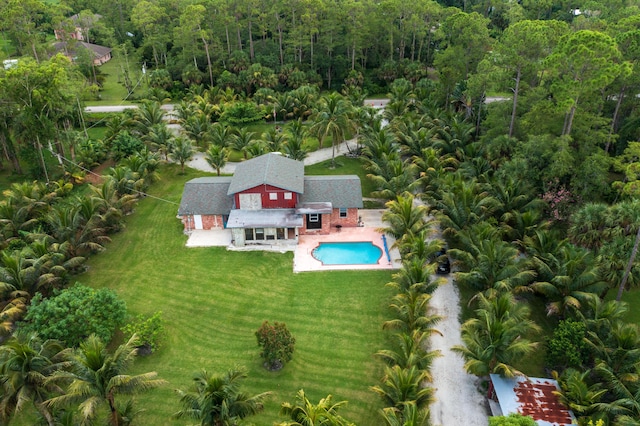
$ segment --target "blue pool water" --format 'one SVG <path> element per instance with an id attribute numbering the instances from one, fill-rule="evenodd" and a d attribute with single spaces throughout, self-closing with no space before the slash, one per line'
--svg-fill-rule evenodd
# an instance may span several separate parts
<path id="1" fill-rule="evenodd" d="M 337 242 L 333 243 L 320 243 L 318 247 L 313 250 L 312 254 L 314 258 L 320 261 L 325 265 L 348 265 L 371 264 L 377 264 L 382 254 L 382 250 L 371 242 Z"/>

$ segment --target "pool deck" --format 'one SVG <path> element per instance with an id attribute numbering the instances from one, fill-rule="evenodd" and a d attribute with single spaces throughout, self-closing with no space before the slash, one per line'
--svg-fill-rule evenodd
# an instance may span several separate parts
<path id="1" fill-rule="evenodd" d="M 299 272 L 341 270 L 382 270 L 399 269 L 401 265 L 400 252 L 395 248 L 391 248 L 395 241 L 392 237 L 386 236 L 391 262 L 388 261 L 383 245 L 382 234 L 377 230 L 385 226 L 381 219 L 384 210 L 363 210 L 358 211 L 364 226 L 343 228 L 338 232 L 334 232 L 328 235 L 301 235 L 297 244 L 251 245 L 243 247 L 234 247 L 231 243 L 231 231 L 227 229 L 205 230 L 195 230 L 190 233 L 186 247 L 210 247 L 214 246 L 225 247 L 229 250 L 240 251 L 246 251 L 255 250 L 281 252 L 294 251 L 293 272 Z M 371 242 L 380 248 L 383 254 L 377 264 L 349 265 L 324 265 L 313 257 L 311 253 L 314 248 L 318 246 L 320 242 Z"/>
<path id="2" fill-rule="evenodd" d="M 401 266 L 400 253 L 396 248 L 391 248 L 394 242 L 393 238 L 387 236 L 387 244 L 391 258 L 390 263 L 385 252 L 381 233 L 377 231 L 377 227 L 365 226 L 364 227 L 348 228 L 342 228 L 340 232 L 335 232 L 328 235 L 303 235 L 299 237 L 299 241 L 294 253 L 294 261 L 293 268 L 294 272 L 324 271 L 335 270 L 382 270 L 399 269 Z M 379 247 L 383 254 L 377 264 L 347 265 L 324 265 L 318 260 L 313 257 L 311 253 L 321 242 L 367 242 L 369 241 Z"/>

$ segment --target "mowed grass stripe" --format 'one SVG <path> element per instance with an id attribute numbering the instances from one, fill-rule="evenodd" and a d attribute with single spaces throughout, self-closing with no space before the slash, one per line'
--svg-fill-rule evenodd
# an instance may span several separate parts
<path id="1" fill-rule="evenodd" d="M 79 281 L 92 286 L 113 288 L 125 301 L 131 314 L 150 314 L 160 309 L 166 321 L 167 335 L 162 348 L 152 356 L 138 360 L 134 368 L 135 372 L 157 371 L 170 385 L 138 397 L 139 406 L 146 410 L 141 419 L 146 424 L 187 424 L 169 418 L 179 407 L 174 388 L 188 389 L 193 374 L 202 368 L 219 373 L 236 366 L 245 366 L 249 374 L 245 388 L 251 393 L 269 391 L 274 393 L 264 412 L 250 421 L 257 425 L 270 425 L 283 419 L 278 416 L 280 402 L 293 400 L 298 389 L 303 388 L 314 401 L 332 393 L 336 399 L 350 401 L 342 414 L 360 425 L 379 424 L 380 400 L 368 389 L 380 380 L 383 365 L 372 355 L 387 344 L 380 325 L 388 316 L 388 304 L 393 292 L 384 285 L 392 278 L 390 272 L 368 271 L 344 271 L 292 274 L 292 253 L 229 252 L 221 248 L 186 248 L 180 222 L 175 217 L 177 207 L 148 197 L 139 203 L 136 214 L 127 218 L 127 229 L 114 237 L 106 252 L 91 259 L 88 272 L 79 277 Z M 254 333 L 264 320 L 285 322 L 297 341 L 294 359 L 280 372 L 270 372 L 263 369 Z M 184 181 L 196 176 L 191 171 L 186 175 L 176 175 L 176 167 L 162 169 L 163 180 L 154 186 L 153 193 L 163 198 L 179 201 Z"/>

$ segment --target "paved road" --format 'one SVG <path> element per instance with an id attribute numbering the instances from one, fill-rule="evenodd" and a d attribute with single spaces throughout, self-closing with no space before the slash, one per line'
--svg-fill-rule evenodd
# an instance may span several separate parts
<path id="1" fill-rule="evenodd" d="M 126 105 L 111 105 L 89 106 L 85 107 L 85 112 L 90 113 L 120 112 L 129 109 L 137 109 L 139 105 L 131 104 Z M 174 104 L 165 104 L 160 106 L 162 109 L 169 112 L 174 110 Z"/>

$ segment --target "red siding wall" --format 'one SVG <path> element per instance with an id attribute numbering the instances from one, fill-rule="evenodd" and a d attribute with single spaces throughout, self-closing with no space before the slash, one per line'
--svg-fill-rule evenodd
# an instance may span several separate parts
<path id="1" fill-rule="evenodd" d="M 297 201 L 298 194 L 294 192 L 285 190 L 269 185 L 262 185 L 234 194 L 235 200 L 235 205 L 241 208 L 240 203 L 239 194 L 257 193 L 261 193 L 262 209 L 288 208 L 295 208 Z M 290 200 L 284 200 L 284 194 L 288 192 L 293 194 Z M 270 193 L 277 193 L 277 200 L 270 200 Z"/>

